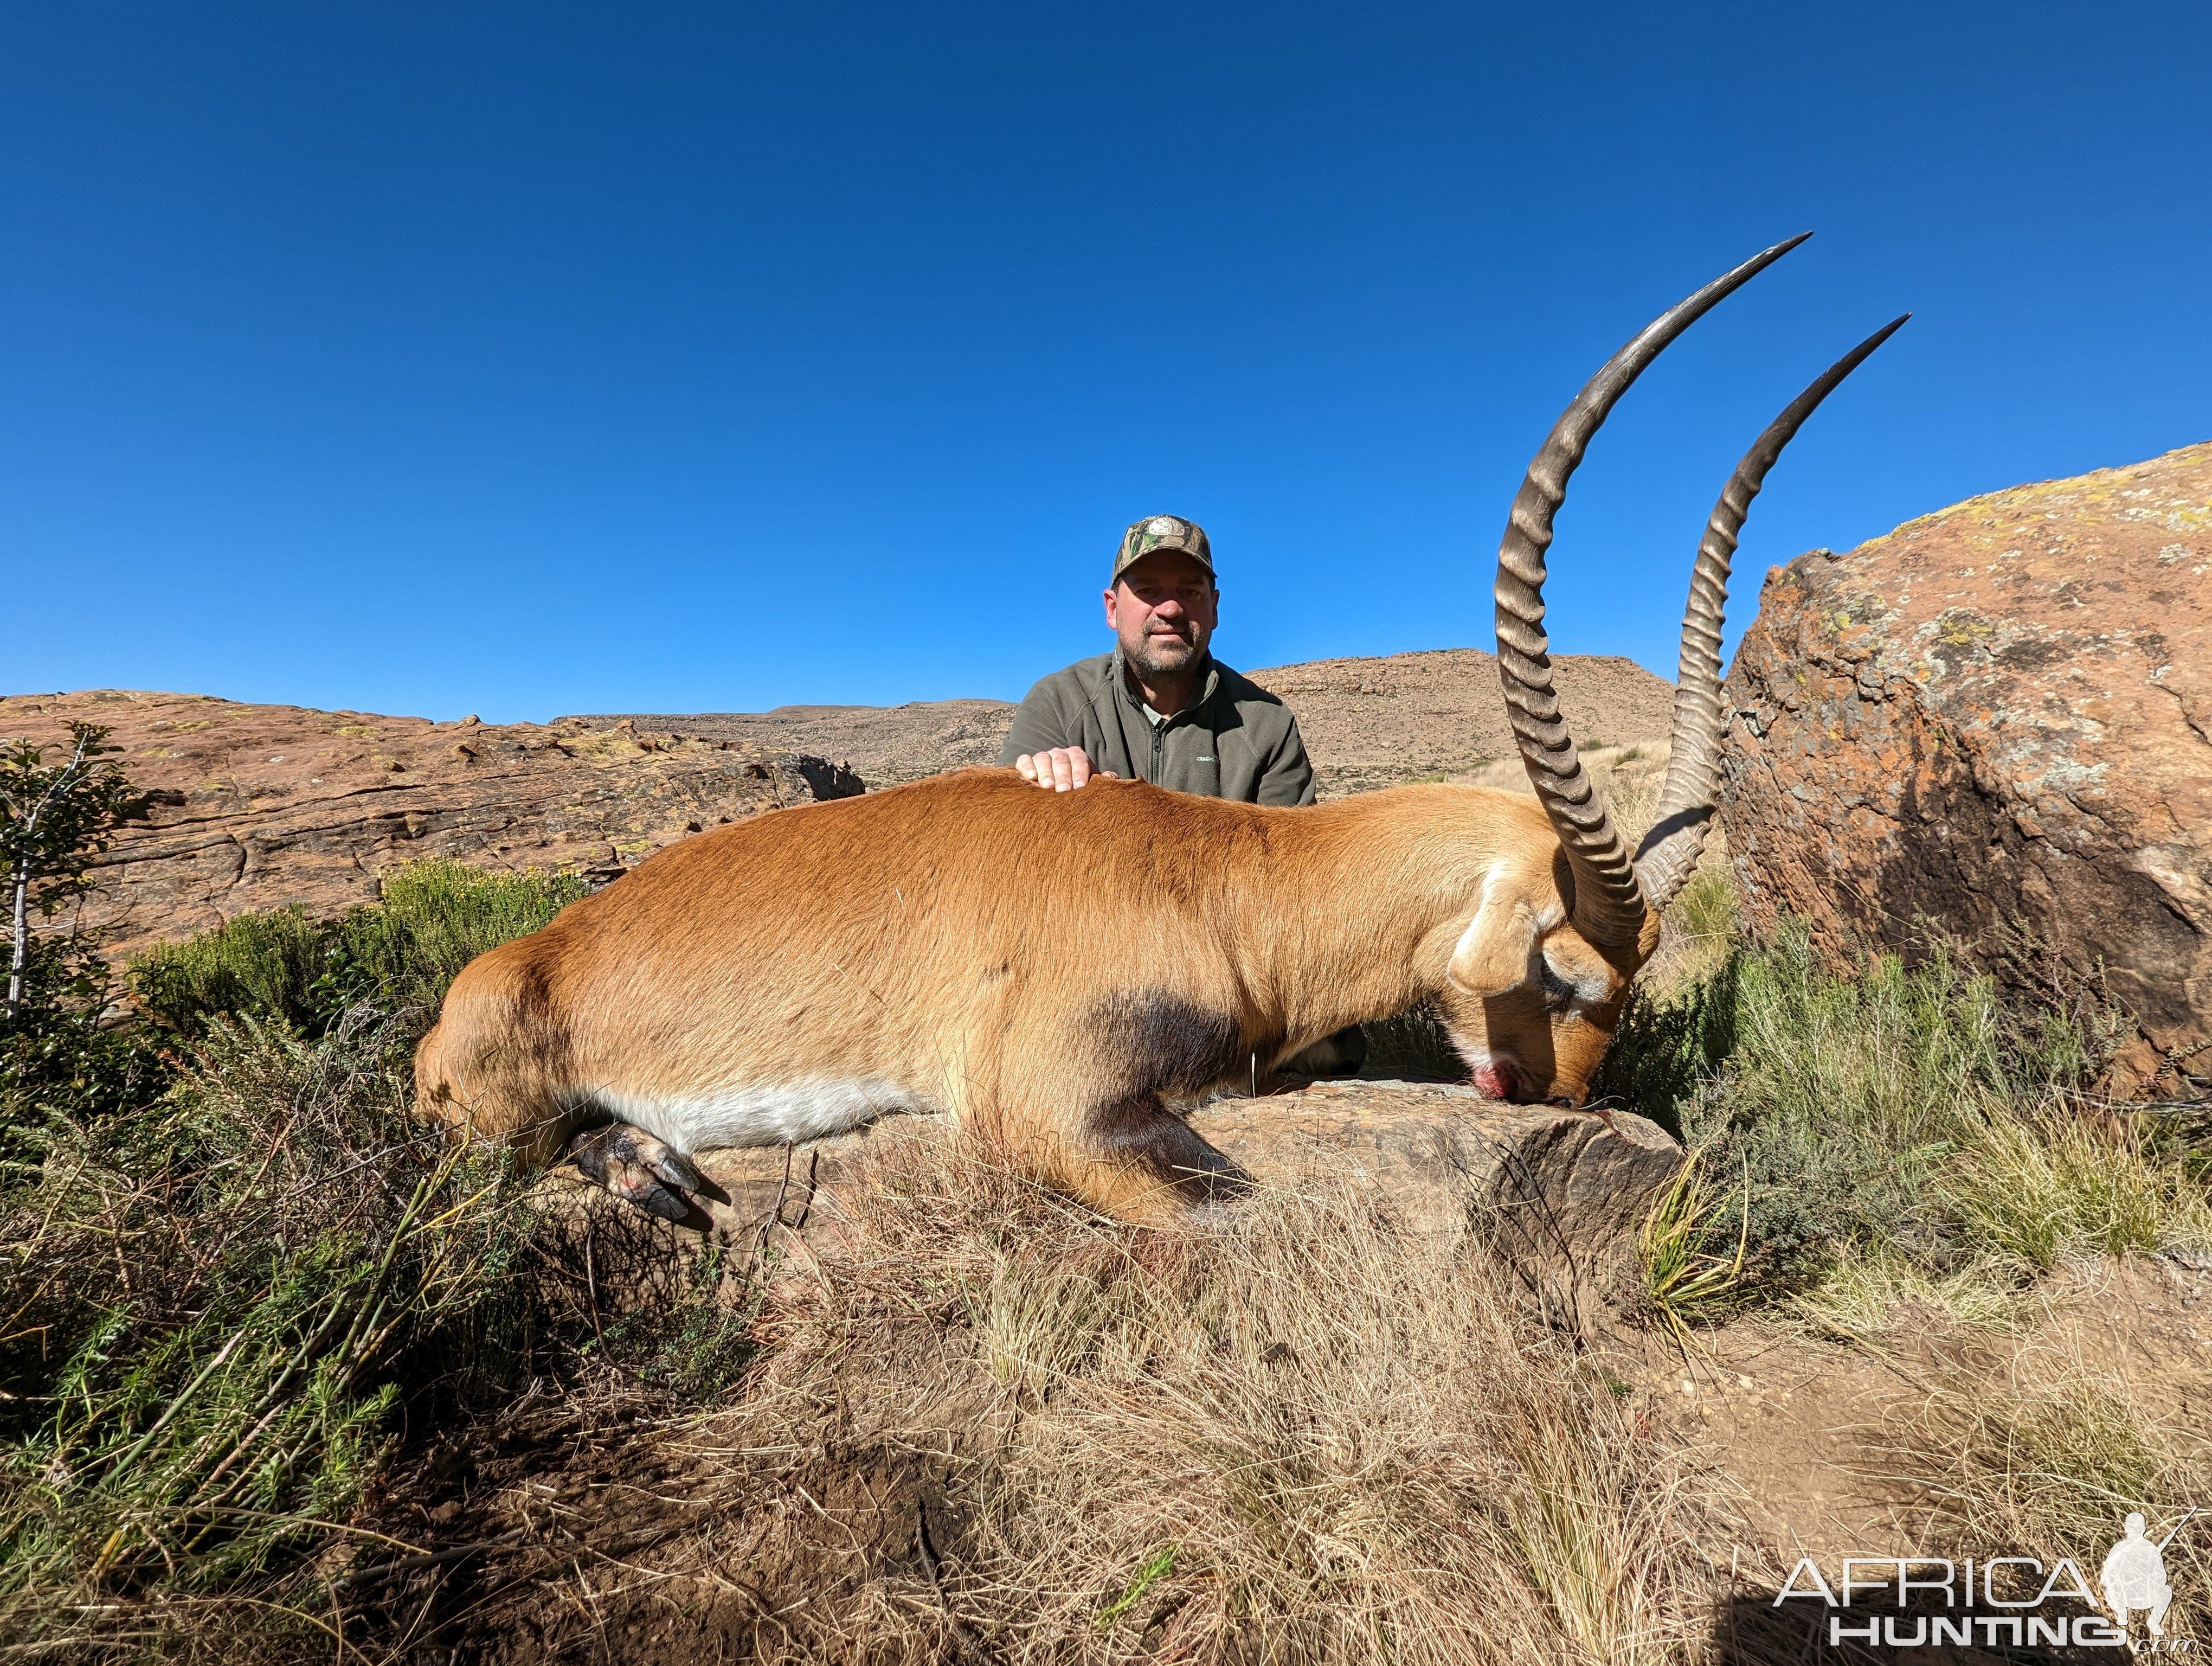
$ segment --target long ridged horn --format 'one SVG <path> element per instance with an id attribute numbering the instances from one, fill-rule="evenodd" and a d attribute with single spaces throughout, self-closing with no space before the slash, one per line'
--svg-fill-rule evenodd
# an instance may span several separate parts
<path id="1" fill-rule="evenodd" d="M 1542 591 L 1554 516 L 1589 441 L 1624 392 L 1663 350 L 1715 304 L 1811 235 L 1808 232 L 1766 250 L 1693 294 L 1646 326 L 1590 379 L 1558 421 L 1529 466 L 1514 501 L 1501 545 L 1495 592 L 1499 668 L 1510 717 L 1525 769 L 1571 863 L 1576 883 L 1574 922 L 1591 941 L 1615 945 L 1636 942 L 1648 912 L 1634 861 L 1609 815 L 1605 798 L 1585 771 L 1559 708 L 1549 661 Z"/>
<path id="2" fill-rule="evenodd" d="M 1697 554 L 1684 619 L 1673 720 L 1671 759 L 1656 818 L 1634 858 L 1645 900 L 1652 909 L 1665 909 L 1696 868 L 1717 800 L 1725 721 L 1723 714 L 1720 647 L 1731 562 L 1743 523 L 1769 470 L 1805 421 L 1832 392 L 1911 317 L 1900 316 L 1856 347 L 1814 382 L 1769 425 L 1739 463 L 1711 513 Z"/>

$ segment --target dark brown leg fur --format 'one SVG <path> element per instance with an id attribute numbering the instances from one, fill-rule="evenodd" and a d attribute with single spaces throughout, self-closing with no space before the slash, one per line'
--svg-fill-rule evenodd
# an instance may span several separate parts
<path id="1" fill-rule="evenodd" d="M 1190 1207 L 1231 1195 L 1249 1184 L 1249 1176 L 1194 1132 L 1154 1093 L 1104 1106 L 1086 1119 L 1078 1146 L 1060 1158 L 1061 1182 L 1102 1211 L 1126 1219 L 1169 1225 L 1183 1217 Z"/>

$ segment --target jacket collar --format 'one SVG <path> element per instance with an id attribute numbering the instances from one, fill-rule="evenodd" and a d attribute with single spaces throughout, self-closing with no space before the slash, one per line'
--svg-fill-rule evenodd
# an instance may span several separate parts
<path id="1" fill-rule="evenodd" d="M 1200 698 L 1181 712 L 1164 716 L 1163 725 L 1178 723 L 1195 714 L 1212 700 L 1219 687 L 1219 667 L 1208 648 L 1204 662 L 1205 678 Z M 1113 685 L 1123 700 L 1144 716 L 1144 702 L 1133 687 L 1126 666 L 1123 650 L 1118 644 L 1111 655 L 1110 676 Z"/>

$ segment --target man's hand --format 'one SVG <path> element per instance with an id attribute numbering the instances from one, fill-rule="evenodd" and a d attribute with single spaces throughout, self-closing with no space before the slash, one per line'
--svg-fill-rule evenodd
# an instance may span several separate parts
<path id="1" fill-rule="evenodd" d="M 1024 778 L 1041 787 L 1063 792 L 1082 787 L 1094 775 L 1105 779 L 1116 778 L 1112 771 L 1095 770 L 1085 750 L 1079 746 L 1052 749 L 1016 757 L 1015 767 Z"/>

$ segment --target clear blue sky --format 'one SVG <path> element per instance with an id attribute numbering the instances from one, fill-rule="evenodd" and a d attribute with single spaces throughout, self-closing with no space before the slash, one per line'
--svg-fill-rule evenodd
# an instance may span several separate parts
<path id="1" fill-rule="evenodd" d="M 2133 460 L 2212 436 L 2212 9 L 2203 5 L 1644 6 L 231 4 L 13 5 L 0 27 L 0 560 L 8 599 L 0 691 L 119 685 L 448 717 L 1004 696 L 1104 641 L 1096 594 L 1120 528 L 1139 514 L 1181 512 L 1210 528 L 1225 586 L 1219 652 L 1236 665 L 1492 642 L 1488 584 L 1518 472 L 1580 380 L 1653 313 L 1759 246 L 1808 227 L 1820 235 L 1698 326 L 1638 387 L 1592 450 L 1554 550 L 1556 647 L 1630 654 L 1668 677 L 1688 562 L 1706 507 L 1755 430 L 1829 359 L 1898 311 L 1917 316 L 1808 426 L 1753 514 L 1730 623 L 1748 618 L 1765 568 L 1812 546 L 1844 547 L 1977 491 Z"/>

